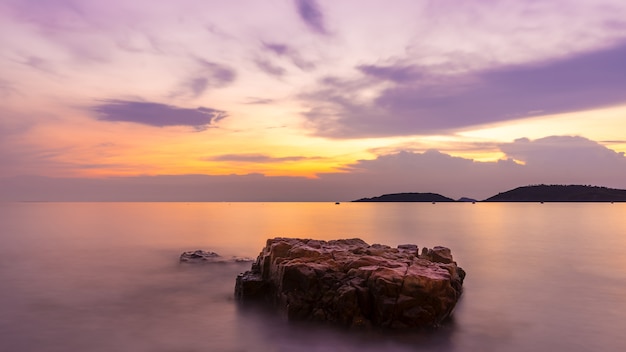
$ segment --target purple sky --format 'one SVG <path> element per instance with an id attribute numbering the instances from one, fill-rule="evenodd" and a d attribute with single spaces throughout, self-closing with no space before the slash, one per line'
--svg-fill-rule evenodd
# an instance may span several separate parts
<path id="1" fill-rule="evenodd" d="M 621 0 L 540 1 L 450 0 L 345 1 L 285 0 L 181 1 L 0 0 L 0 20 L 0 200 L 77 200 L 342 201 L 394 192 L 436 192 L 454 198 L 465 196 L 482 199 L 517 186 L 539 183 L 588 184 L 626 189 L 626 3 Z"/>

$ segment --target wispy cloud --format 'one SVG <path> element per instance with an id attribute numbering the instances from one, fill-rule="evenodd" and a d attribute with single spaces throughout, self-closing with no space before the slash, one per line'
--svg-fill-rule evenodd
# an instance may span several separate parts
<path id="1" fill-rule="evenodd" d="M 278 43 L 272 42 L 262 42 L 262 48 L 263 50 L 272 54 L 278 57 L 285 58 L 294 65 L 300 69 L 304 71 L 308 71 L 312 70 L 316 67 L 314 63 L 302 57 L 302 56 L 298 50 L 292 46 L 285 44 Z"/>
<path id="2" fill-rule="evenodd" d="M 188 78 L 176 92 L 171 95 L 175 97 L 188 95 L 194 98 L 198 97 L 205 93 L 209 89 L 214 89 L 226 87 L 233 83 L 236 79 L 237 75 L 235 70 L 228 66 L 198 58 L 197 62 L 199 67 L 190 78 Z"/>
<path id="3" fill-rule="evenodd" d="M 74 60 L 73 64 L 98 63 L 110 62 L 112 58 L 111 43 L 109 33 L 105 34 L 103 28 L 98 22 L 99 13 L 94 11 L 94 6 L 86 2 L 71 0 L 46 0 L 44 1 L 17 1 L 7 2 L 7 8 L 15 18 L 27 23 L 37 30 L 37 35 L 47 42 L 49 48 L 59 49 L 69 55 Z M 36 44 L 32 47 L 37 48 L 36 42 L 28 42 Z"/>
<path id="4" fill-rule="evenodd" d="M 100 104 L 91 107 L 91 110 L 96 112 L 98 120 L 114 122 L 129 122 L 158 127 L 177 126 L 189 126 L 198 131 L 204 130 L 215 123 L 227 116 L 226 112 L 210 108 L 201 107 L 195 108 L 184 108 L 158 103 L 150 102 L 118 100 L 111 99 L 107 100 L 102 100 Z"/>
<path id="5" fill-rule="evenodd" d="M 210 78 L 212 86 L 217 87 L 222 87 L 227 85 L 233 82 L 236 78 L 236 71 L 230 67 L 225 65 L 212 62 L 202 59 L 198 60 L 202 68 L 203 73 Z"/>
<path id="6" fill-rule="evenodd" d="M 317 158 L 298 156 L 276 157 L 264 154 L 224 154 L 207 158 L 204 160 L 217 161 L 246 162 L 253 163 L 273 163 L 292 162 L 304 160 L 317 159 Z"/>
<path id="7" fill-rule="evenodd" d="M 268 60 L 261 59 L 257 59 L 253 62 L 255 62 L 256 66 L 264 72 L 272 76 L 278 77 L 282 77 L 286 72 L 286 71 L 283 67 L 276 65 L 272 63 Z"/>
<path id="8" fill-rule="evenodd" d="M 316 0 L 295 0 L 295 2 L 298 14 L 302 20 L 313 32 L 324 35 L 328 33 L 325 27 L 324 15 L 321 10 L 319 5 Z"/>
<path id="9" fill-rule="evenodd" d="M 18 62 L 32 69 L 47 73 L 54 73 L 54 72 L 49 61 L 41 57 L 37 56 L 27 56 L 22 58 Z"/>
<path id="10" fill-rule="evenodd" d="M 255 105 L 262 105 L 274 103 L 275 101 L 274 99 L 255 97 L 249 97 L 242 103 L 246 104 Z"/>

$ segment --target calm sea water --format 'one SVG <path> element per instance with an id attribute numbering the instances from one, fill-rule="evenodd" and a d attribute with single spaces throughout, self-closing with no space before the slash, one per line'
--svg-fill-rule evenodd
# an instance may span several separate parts
<path id="1" fill-rule="evenodd" d="M 0 351 L 382 351 L 625 351 L 626 345 L 626 204 L 545 203 L 492 204 L 366 203 L 164 203 L 0 203 Z M 369 243 L 398 244 L 411 243 L 428 247 L 442 245 L 450 247 L 458 264 L 466 270 L 465 292 L 455 311 L 453 320 L 437 331 L 412 333 L 351 332 L 329 327 L 287 323 L 278 315 L 252 309 L 242 310 L 232 298 L 235 276 L 248 269 L 250 264 L 180 265 L 177 257 L 185 250 L 205 249 L 228 255 L 256 257 L 268 238 L 277 236 L 329 239 L 360 237 Z"/>

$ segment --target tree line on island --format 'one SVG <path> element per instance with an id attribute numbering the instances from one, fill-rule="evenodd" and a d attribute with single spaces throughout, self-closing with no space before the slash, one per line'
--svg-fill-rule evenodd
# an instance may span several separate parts
<path id="1" fill-rule="evenodd" d="M 481 202 L 626 202 L 626 190 L 609 188 L 600 186 L 580 185 L 550 185 L 540 184 L 520 187 L 503 192 L 483 200 Z M 464 197 L 457 200 L 435 193 L 423 193 L 410 192 L 402 193 L 386 194 L 379 196 L 354 200 L 351 202 L 460 202 L 477 202 L 479 201 L 471 198 Z"/>

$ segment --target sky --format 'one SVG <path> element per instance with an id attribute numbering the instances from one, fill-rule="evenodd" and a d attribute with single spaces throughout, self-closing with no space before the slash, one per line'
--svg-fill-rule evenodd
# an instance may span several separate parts
<path id="1" fill-rule="evenodd" d="M 480 200 L 515 187 L 533 184 L 586 184 L 626 189 L 626 3 L 622 0 L 465 0 L 343 0 L 229 0 L 125 1 L 67 0 L 0 0 L 0 201 L 343 201 L 398 192 L 435 192 L 452 198 L 469 197 Z"/>

